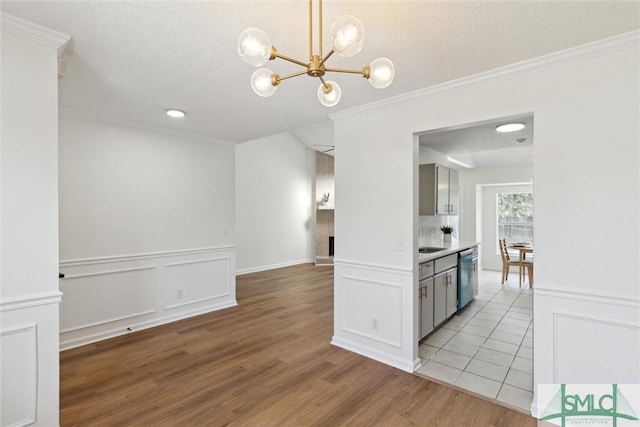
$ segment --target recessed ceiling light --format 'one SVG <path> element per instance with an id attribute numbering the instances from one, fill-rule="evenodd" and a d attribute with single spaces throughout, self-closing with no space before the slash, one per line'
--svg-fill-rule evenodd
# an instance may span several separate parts
<path id="1" fill-rule="evenodd" d="M 522 123 L 505 123 L 507 124 L 503 124 L 496 127 L 496 131 L 499 132 L 503 133 L 512 132 L 518 131 L 524 128 L 526 126 Z"/>
<path id="2" fill-rule="evenodd" d="M 166 112 L 167 115 L 171 117 L 177 118 L 181 118 L 185 116 L 185 112 L 180 110 L 174 109 L 167 109 Z"/>

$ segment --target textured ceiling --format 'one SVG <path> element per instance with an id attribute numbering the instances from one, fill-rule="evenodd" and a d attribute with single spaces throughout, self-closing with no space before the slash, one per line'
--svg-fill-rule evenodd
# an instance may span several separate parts
<path id="1" fill-rule="evenodd" d="M 60 84 L 60 105 L 235 142 L 239 142 L 328 122 L 329 113 L 398 95 L 439 83 L 633 30 L 639 27 L 639 2 L 620 1 L 324 1 L 325 36 L 336 16 L 347 14 L 357 16 L 365 25 L 367 40 L 361 53 L 351 58 L 332 57 L 328 62 L 331 67 L 360 68 L 379 56 L 389 57 L 396 64 L 396 79 L 388 89 L 376 90 L 358 75 L 332 74 L 333 78 L 343 87 L 343 100 L 334 108 L 323 107 L 316 99 L 317 80 L 304 76 L 284 81 L 272 98 L 260 98 L 252 92 L 249 82 L 253 69 L 237 56 L 237 37 L 245 27 L 256 26 L 266 31 L 280 53 L 302 59 L 308 55 L 307 1 L 200 1 L 196 2 L 116 1 L 23 1 L 1 1 L 2 11 L 71 35 L 74 55 Z M 265 65 L 281 74 L 299 71 L 299 67 L 278 60 Z M 184 109 L 188 116 L 182 120 L 170 120 L 163 113 L 168 106 Z M 321 127 L 306 134 L 325 134 Z"/>
<path id="2" fill-rule="evenodd" d="M 533 150 L 534 136 L 533 115 L 526 115 L 498 119 L 452 128 L 431 131 L 424 133 L 419 136 L 420 145 L 451 157 L 473 168 L 478 168 L 511 164 L 533 164 Z M 523 123 L 526 127 L 519 131 L 507 133 L 500 133 L 495 130 L 497 125 L 514 122 Z"/>

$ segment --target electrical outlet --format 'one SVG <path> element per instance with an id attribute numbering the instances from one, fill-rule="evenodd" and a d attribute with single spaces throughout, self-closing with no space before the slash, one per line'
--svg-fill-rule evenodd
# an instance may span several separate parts
<path id="1" fill-rule="evenodd" d="M 379 330 L 379 319 L 374 317 L 374 318 L 371 319 L 371 327 L 372 331 L 378 332 Z"/>
<path id="2" fill-rule="evenodd" d="M 224 237 L 228 237 L 229 235 L 229 227 L 223 227 L 222 232 L 223 230 L 223 235 Z"/>
<path id="3" fill-rule="evenodd" d="M 405 248 L 404 241 L 402 238 L 398 238 L 397 241 L 397 248 L 396 246 L 397 251 L 402 252 L 403 252 Z"/>
<path id="4" fill-rule="evenodd" d="M 183 299 L 183 289 L 178 289 L 176 293 L 176 299 L 181 300 L 179 299 Z"/>

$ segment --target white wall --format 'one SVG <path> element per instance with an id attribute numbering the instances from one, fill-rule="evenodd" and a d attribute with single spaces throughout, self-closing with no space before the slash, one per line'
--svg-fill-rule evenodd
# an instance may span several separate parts
<path id="1" fill-rule="evenodd" d="M 1 97 L 1 230 L 0 361 L 0 421 L 0 425 L 59 425 L 59 393 L 58 314 L 60 295 L 58 288 L 58 199 L 57 176 L 58 171 L 57 76 L 57 61 L 58 49 L 67 44 L 70 37 L 2 14 L 1 81 L 2 92 Z"/>
<path id="2" fill-rule="evenodd" d="M 463 240 L 475 240 L 478 234 L 476 213 L 478 186 L 484 185 L 533 182 L 533 164 L 525 164 L 509 165 L 494 167 L 489 167 L 473 169 L 461 169 L 459 172 L 459 183 L 461 188 L 462 200 L 460 220 L 461 224 L 461 231 Z"/>
<path id="3" fill-rule="evenodd" d="M 60 268 L 67 276 L 62 281 L 61 334 L 62 348 L 67 348 L 217 309 L 235 305 L 234 147 L 232 143 L 131 124 L 65 109 L 60 117 Z"/>
<path id="4" fill-rule="evenodd" d="M 518 183 L 531 183 L 533 179 L 533 163 L 520 164 L 470 169 L 460 169 L 459 174 L 460 191 L 462 196 L 460 222 L 461 238 L 466 241 L 479 241 L 483 243 L 479 246 L 480 258 L 480 268 L 494 269 L 501 270 L 501 259 L 495 252 L 496 245 L 495 238 L 495 231 L 490 231 L 488 236 L 480 227 L 493 224 L 493 230 L 495 230 L 495 221 L 493 216 L 483 215 L 477 216 L 477 207 L 483 209 L 487 208 L 480 197 L 484 191 L 489 190 L 495 185 Z M 532 187 L 528 186 L 527 191 L 531 191 Z"/>
<path id="5" fill-rule="evenodd" d="M 306 262 L 313 262 L 315 257 L 315 203 L 314 199 L 315 167 L 314 151 L 308 149 L 289 133 L 284 133 L 236 145 L 236 215 L 237 237 L 237 268 L 239 274 L 258 271 Z"/>
<path id="6" fill-rule="evenodd" d="M 335 260 L 335 320 L 333 343 L 410 371 L 417 355 L 415 272 L 417 264 L 417 139 L 413 133 L 518 114 L 535 114 L 534 178 L 536 197 L 536 283 L 534 303 L 536 330 L 534 341 L 534 378 L 535 384 L 569 382 L 598 383 L 640 383 L 640 335 L 639 240 L 640 226 L 638 181 L 640 177 L 639 134 L 639 34 L 635 33 L 453 82 L 385 102 L 333 115 L 336 137 L 336 235 L 341 237 Z M 615 213 L 617 227 L 625 232 L 607 235 L 606 244 L 594 237 L 593 229 L 609 222 L 612 200 L 622 203 Z M 371 328 L 373 317 L 379 319 L 377 332 Z"/>

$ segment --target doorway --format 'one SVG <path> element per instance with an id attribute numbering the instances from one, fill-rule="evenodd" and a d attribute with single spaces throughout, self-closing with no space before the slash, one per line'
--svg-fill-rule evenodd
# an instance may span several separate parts
<path id="1" fill-rule="evenodd" d="M 497 247 L 497 194 L 510 192 L 531 193 L 533 189 L 533 114 L 524 114 L 418 133 L 418 164 L 435 163 L 459 171 L 459 214 L 452 220 L 458 224 L 459 240 L 480 242 L 480 257 L 479 292 L 470 306 L 452 316 L 446 323 L 418 343 L 421 364 L 415 374 L 487 397 L 499 403 L 529 413 L 533 395 L 533 291 L 527 285 L 519 285 L 518 274 L 513 274 L 505 284 L 501 283 L 501 261 Z M 496 127 L 507 122 L 523 123 L 524 130 L 503 134 L 496 133 Z M 418 216 L 416 223 L 420 225 L 440 220 L 437 215 L 433 218 Z M 419 231 L 432 228 L 419 227 Z"/>

